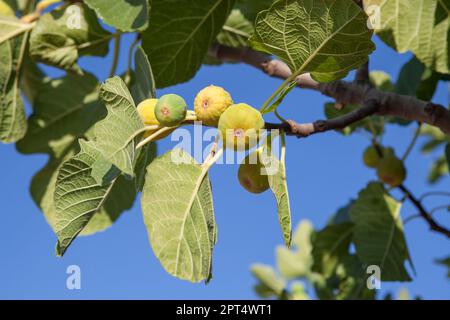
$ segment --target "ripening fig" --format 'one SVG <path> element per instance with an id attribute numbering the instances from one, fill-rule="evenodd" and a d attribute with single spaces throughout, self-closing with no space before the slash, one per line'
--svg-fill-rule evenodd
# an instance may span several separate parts
<path id="1" fill-rule="evenodd" d="M 221 115 L 227 108 L 233 104 L 232 98 L 229 93 L 222 88 L 214 85 L 210 85 L 199 92 L 196 97 L 194 103 L 194 109 L 197 116 L 197 120 L 202 121 L 204 125 L 217 127 L 219 119 Z"/>
<path id="2" fill-rule="evenodd" d="M 264 172 L 264 167 L 259 158 L 257 152 L 255 152 L 246 157 L 241 164 L 238 171 L 238 178 L 241 185 L 248 191 L 256 194 L 261 193 L 265 191 L 269 188 L 269 184 L 268 177 Z"/>
<path id="3" fill-rule="evenodd" d="M 255 146 L 258 142 L 260 130 L 264 128 L 264 120 L 260 112 L 252 107 L 244 103 L 236 104 L 229 107 L 224 111 L 219 120 L 218 127 L 224 142 L 224 146 L 237 150 L 246 150 Z"/>
<path id="4" fill-rule="evenodd" d="M 406 177 L 406 170 L 404 166 L 403 162 L 394 155 L 390 154 L 382 158 L 377 168 L 377 174 L 380 180 L 385 183 L 393 187 L 397 187 L 402 184 Z"/>
<path id="5" fill-rule="evenodd" d="M 161 97 L 156 104 L 155 109 L 155 118 L 159 121 L 161 125 L 168 127 L 173 127 L 178 125 L 185 119 L 187 111 L 187 106 L 185 100 L 181 97 L 175 94 L 168 94 Z"/>
<path id="6" fill-rule="evenodd" d="M 157 103 L 158 99 L 146 99 L 137 106 L 137 110 L 143 122 L 147 126 L 156 125 L 160 125 L 159 121 L 156 119 L 154 110 Z M 173 130 L 165 132 L 155 138 L 155 140 L 161 139 L 169 135 Z M 145 138 L 155 133 L 158 129 L 153 130 L 149 130 L 145 132 L 144 137 Z"/>
<path id="7" fill-rule="evenodd" d="M 376 168 L 380 162 L 381 158 L 389 155 L 394 155 L 394 151 L 393 149 L 389 147 L 390 148 L 381 147 L 382 157 L 380 157 L 380 156 L 377 150 L 374 146 L 369 146 L 364 152 L 363 156 L 363 160 L 366 166 L 370 168 Z"/>

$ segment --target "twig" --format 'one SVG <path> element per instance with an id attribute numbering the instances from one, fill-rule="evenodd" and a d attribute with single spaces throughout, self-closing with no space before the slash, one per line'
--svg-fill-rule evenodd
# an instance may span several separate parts
<path id="1" fill-rule="evenodd" d="M 319 83 L 313 79 L 309 74 L 303 74 L 295 78 L 297 86 L 318 91 L 325 95 L 333 98 L 340 103 L 345 104 L 361 104 L 370 99 L 378 100 L 379 106 L 377 114 L 385 116 L 395 116 L 403 119 L 416 121 L 426 123 L 439 128 L 445 133 L 450 135 L 450 110 L 440 105 L 419 100 L 414 97 L 401 95 L 394 93 L 381 91 L 369 86 L 363 86 L 355 83 L 351 83 L 344 81 L 337 81 L 329 83 Z M 292 74 L 289 68 L 284 62 L 274 59 L 267 55 L 248 48 L 233 48 L 216 44 L 210 49 L 209 54 L 223 61 L 239 61 L 248 64 L 261 70 L 270 76 L 284 79 L 288 79 Z"/>
<path id="2" fill-rule="evenodd" d="M 29 23 L 36 21 L 41 16 L 42 12 L 50 6 L 57 3 L 63 3 L 63 0 L 43 0 L 36 5 L 34 12 L 29 13 L 25 15 L 20 19 L 22 22 Z M 26 12 L 30 12 L 36 1 L 30 1 L 29 3 L 28 1 Z"/>
<path id="3" fill-rule="evenodd" d="M 411 152 L 415 145 L 420 135 L 421 127 L 422 129 L 422 124 L 420 123 L 418 123 L 418 127 L 416 129 L 413 137 L 404 154 L 402 158 L 403 163 L 407 158 Z"/>
<path id="4" fill-rule="evenodd" d="M 296 136 L 300 138 L 309 136 L 320 132 L 324 132 L 332 130 L 340 130 L 371 115 L 375 114 L 379 108 L 378 102 L 375 100 L 368 100 L 363 106 L 343 116 L 337 118 L 326 120 L 320 120 L 310 123 L 305 123 L 299 124 L 292 120 L 287 120 L 287 122 L 279 124 L 270 123 L 266 123 L 266 129 L 279 129 L 284 131 L 288 135 Z"/>
<path id="5" fill-rule="evenodd" d="M 411 202 L 418 210 L 419 215 L 427 222 L 431 230 L 435 231 L 444 235 L 448 238 L 450 238 L 450 230 L 447 229 L 436 222 L 433 218 L 431 214 L 426 211 L 421 202 L 416 198 L 413 195 L 404 185 L 400 185 L 398 188 L 405 194 Z"/>
<path id="6" fill-rule="evenodd" d="M 450 197 L 450 192 L 438 191 L 434 191 L 432 192 L 428 192 L 423 194 L 419 199 L 419 201 L 423 201 L 426 197 L 433 196 L 445 196 Z"/>

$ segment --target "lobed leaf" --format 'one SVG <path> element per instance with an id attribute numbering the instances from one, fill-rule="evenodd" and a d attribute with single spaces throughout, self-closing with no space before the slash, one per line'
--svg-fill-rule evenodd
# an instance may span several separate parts
<path id="1" fill-rule="evenodd" d="M 412 51 L 417 58 L 429 68 L 440 73 L 450 73 L 449 44 L 448 35 L 448 31 L 450 27 L 450 0 L 444 0 L 364 0 L 364 4 L 367 9 L 375 7 L 380 9 L 379 16 L 380 24 L 377 33 L 384 42 L 396 50 L 401 53 Z"/>
<path id="2" fill-rule="evenodd" d="M 254 48 L 277 56 L 289 66 L 294 76 L 309 72 L 316 79 L 323 82 L 335 80 L 343 77 L 351 70 L 356 68 L 368 60 L 368 55 L 376 48 L 371 40 L 372 33 L 367 27 L 367 16 L 354 1 L 316 0 L 278 0 L 270 8 L 258 14 L 255 25 L 255 32 L 250 39 L 250 43 Z"/>

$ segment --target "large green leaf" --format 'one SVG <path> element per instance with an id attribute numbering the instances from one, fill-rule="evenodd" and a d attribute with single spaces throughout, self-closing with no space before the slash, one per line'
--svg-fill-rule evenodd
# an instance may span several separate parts
<path id="1" fill-rule="evenodd" d="M 24 105 L 20 95 L 20 73 L 27 41 L 27 35 L 22 34 L 18 36 L 0 44 L 0 142 L 9 143 L 15 142 L 24 136 L 27 128 Z"/>
<path id="2" fill-rule="evenodd" d="M 101 19 L 107 24 L 114 27 L 119 30 L 127 32 L 146 29 L 148 26 L 148 17 L 150 10 L 151 0 L 96 0 L 85 0 L 85 3 L 94 10 Z"/>
<path id="3" fill-rule="evenodd" d="M 95 125 L 93 146 L 103 155 L 103 157 L 114 165 L 124 173 L 130 176 L 134 176 L 134 167 L 139 154 L 135 148 L 141 133 L 143 133 L 144 125 L 137 111 L 132 97 L 125 84 L 121 78 L 117 76 L 108 80 L 101 86 L 100 95 L 101 99 L 106 105 L 108 112 L 107 117 Z"/>
<path id="4" fill-rule="evenodd" d="M 70 74 L 62 78 L 51 80 L 40 86 L 39 92 L 35 100 L 34 107 L 34 112 L 29 120 L 29 128 L 24 138 L 16 144 L 19 151 L 26 154 L 35 153 L 48 153 L 58 157 L 61 152 L 69 145 L 84 135 L 88 129 L 105 116 L 105 108 L 98 100 L 98 91 L 99 87 L 97 79 L 91 74 L 85 73 L 83 76 Z"/>
<path id="5" fill-rule="evenodd" d="M 185 0 L 154 0 L 148 29 L 143 34 L 143 47 L 151 62 L 157 87 L 161 88 L 187 81 L 193 77 L 201 65 L 208 49 L 221 29 L 233 5 L 234 0 L 199 0 L 195 1 Z"/>
<path id="6" fill-rule="evenodd" d="M 265 10 L 258 15 L 256 22 L 255 32 L 250 39 L 252 46 L 258 50 L 265 51 L 278 57 L 288 65 L 293 72 L 293 76 L 308 72 L 312 73 L 313 77 L 321 81 L 331 81 L 343 77 L 351 70 L 356 68 L 367 60 L 369 55 L 374 49 L 374 45 L 371 41 L 372 32 L 367 27 L 367 16 L 354 1 L 316 0 L 279 0 L 274 3 L 269 10 Z"/>
<path id="7" fill-rule="evenodd" d="M 127 180 L 121 175 L 106 185 L 99 185 L 91 175 L 92 166 L 99 161 L 105 161 L 100 153 L 88 142 L 80 140 L 81 151 L 62 165 L 58 172 L 54 195 L 54 201 L 56 212 L 54 219 L 54 228 L 58 237 L 58 242 L 56 248 L 57 255 L 63 255 L 77 235 L 85 229 L 87 234 L 102 230 L 112 224 L 123 211 L 131 208 L 135 198 L 136 192 L 133 180 Z M 95 215 L 95 220 L 91 221 Z"/>
<path id="8" fill-rule="evenodd" d="M 351 219 L 354 224 L 354 235 L 353 239 L 356 247 L 356 251 L 358 256 L 362 262 L 368 265 L 377 265 L 381 270 L 381 280 L 386 281 L 410 281 L 411 279 L 405 267 L 405 261 L 408 260 L 412 264 L 403 231 L 403 225 L 400 215 L 401 203 L 397 201 L 387 193 L 382 184 L 378 183 L 370 183 L 367 187 L 360 192 L 359 196 L 350 209 L 350 215 Z"/>
<path id="9" fill-rule="evenodd" d="M 83 73 L 76 63 L 80 55 L 86 55 L 105 56 L 108 52 L 108 42 L 111 38 L 111 34 L 103 29 L 100 25 L 94 12 L 82 3 L 75 3 L 75 4 L 63 6 L 41 16 L 36 26 L 31 33 L 30 42 L 30 53 L 32 57 L 38 61 L 74 72 Z M 73 11 L 75 7 L 79 11 Z"/>
<path id="10" fill-rule="evenodd" d="M 213 210 L 212 196 L 210 183 L 206 170 L 196 163 L 194 159 L 179 149 L 175 149 L 156 159 L 148 166 L 146 179 L 141 200 L 144 219 L 153 251 L 167 272 L 177 277 L 194 282 L 198 282 L 202 280 L 208 281 L 211 277 L 212 253 L 217 233 Z M 185 159 L 181 163 L 177 159 Z"/>
<path id="11" fill-rule="evenodd" d="M 0 44 L 25 32 L 31 30 L 34 26 L 34 24 L 23 23 L 18 19 L 14 17 L 2 15 L 0 12 Z"/>
<path id="12" fill-rule="evenodd" d="M 282 230 L 284 242 L 287 247 L 290 247 L 291 243 L 292 229 L 290 202 L 286 177 L 286 170 L 284 156 L 280 161 L 273 153 L 270 144 L 266 144 L 259 155 L 261 162 L 265 168 L 269 184 L 270 187 L 276 199 L 279 222 Z"/>
<path id="13" fill-rule="evenodd" d="M 326 277 L 329 277 L 335 270 L 339 262 L 342 261 L 342 258 L 348 256 L 349 247 L 352 240 L 353 224 L 351 223 L 341 223 L 343 224 L 329 225 L 316 234 L 313 244 L 312 254 L 314 258 L 314 263 L 313 270 L 314 270 L 322 274 Z"/>
<path id="14" fill-rule="evenodd" d="M 134 84 L 131 90 L 132 96 L 136 104 L 141 102 L 146 99 L 152 98 L 156 98 L 156 91 L 155 82 L 153 74 L 150 63 L 144 51 L 141 46 L 138 46 L 135 55 L 135 75 Z"/>
<path id="15" fill-rule="evenodd" d="M 408 51 L 412 51 L 418 59 L 428 67 L 440 73 L 450 73 L 449 47 L 450 7 L 450 0 L 445 0 L 364 0 L 366 8 L 373 6 L 380 6 L 380 28 L 376 31 L 383 41 L 396 50 L 401 53 Z"/>

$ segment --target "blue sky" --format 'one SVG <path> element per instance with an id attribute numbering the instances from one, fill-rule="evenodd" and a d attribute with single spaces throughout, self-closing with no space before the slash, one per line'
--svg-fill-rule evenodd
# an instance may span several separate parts
<path id="1" fill-rule="evenodd" d="M 31 177 L 46 163 L 46 155 L 25 156 L 18 153 L 13 145 L 0 145 L 0 163 L 3 170 L 0 182 L 0 214 L 2 218 L 0 225 L 0 299 L 20 299 L 24 298 L 87 299 L 225 299 L 256 298 L 252 288 L 256 282 L 249 271 L 250 265 L 256 262 L 274 264 L 274 249 L 283 242 L 277 220 L 275 201 L 269 191 L 259 196 L 247 193 L 237 182 L 237 165 L 219 165 L 211 170 L 216 218 L 219 230 L 219 238 L 213 257 L 213 279 L 208 285 L 187 283 L 172 277 L 165 272 L 151 251 L 142 219 L 139 201 L 110 229 L 94 236 L 77 239 L 62 260 L 54 255 L 55 237 L 28 193 Z M 376 176 L 362 165 L 361 154 L 370 141 L 367 136 L 356 134 L 349 138 L 330 132 L 301 140 L 287 138 L 287 169 L 293 220 L 295 224 L 302 219 L 309 219 L 318 228 L 323 227 L 329 217 Z M 446 238 L 430 231 L 424 222 L 418 219 L 405 226 L 406 238 L 417 273 L 412 283 L 382 283 L 382 292 L 407 287 L 412 295 L 420 294 L 424 298 L 450 299 L 450 283 L 445 277 L 446 271 L 432 261 L 449 255 L 449 244 Z M 245 102 L 259 107 L 280 82 L 248 66 L 237 64 L 218 67 L 202 67 L 194 79 L 185 84 L 159 91 L 157 95 L 172 92 L 182 95 L 191 106 L 196 93 L 205 86 L 211 84 L 222 86 L 231 93 L 235 102 Z M 304 122 L 323 118 L 323 105 L 328 99 L 315 92 L 297 89 L 288 96 L 280 109 L 282 116 Z M 449 190 L 450 181 L 448 177 L 436 185 L 430 187 L 425 181 L 431 161 L 439 155 L 422 156 L 416 147 L 407 162 L 409 172 L 406 185 L 418 195 L 430 190 Z M 411 56 L 397 54 L 376 39 L 377 50 L 371 57 L 371 70 L 384 70 L 396 78 L 401 67 Z M 398 154 L 404 151 L 414 131 L 414 126 L 403 128 L 390 126 L 384 139 L 386 145 L 398 146 Z M 111 56 L 105 59 L 85 58 L 82 62 L 83 67 L 93 72 L 102 80 L 109 71 Z M 73 264 L 80 265 L 82 274 L 82 289 L 74 292 L 66 289 L 66 268 Z M 446 84 L 441 84 L 434 98 L 435 102 L 448 105 L 448 92 Z M 120 73 L 124 70 L 131 37 L 127 36 L 122 43 Z M 447 199 L 431 198 L 426 202 L 428 209 L 443 204 Z M 413 207 L 405 204 L 402 214 L 403 218 L 416 213 Z M 175 144 L 165 140 L 158 145 L 161 153 Z M 441 222 L 450 225 L 449 215 L 444 213 L 437 216 Z M 62 75 L 60 71 L 48 69 L 51 76 Z"/>

